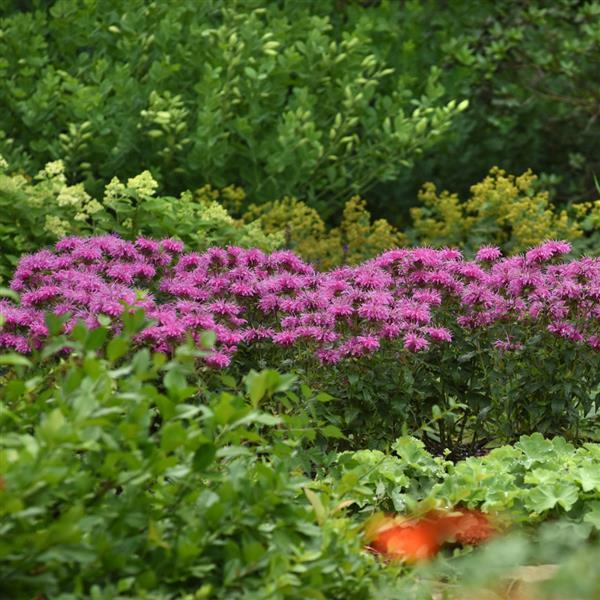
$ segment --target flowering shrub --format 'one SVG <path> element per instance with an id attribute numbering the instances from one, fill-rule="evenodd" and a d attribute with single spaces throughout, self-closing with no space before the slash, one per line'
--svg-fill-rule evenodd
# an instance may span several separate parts
<path id="1" fill-rule="evenodd" d="M 287 247 L 293 250 L 304 259 L 314 264 L 320 269 L 327 269 L 343 264 L 356 264 L 374 257 L 387 249 L 406 245 L 406 236 L 383 219 L 372 220 L 364 199 L 354 195 L 345 205 L 339 227 L 328 228 L 317 211 L 303 202 L 290 198 L 250 206 L 243 216 L 246 222 L 259 222 L 262 229 L 269 234 L 284 233 Z"/>
<path id="2" fill-rule="evenodd" d="M 226 208 L 238 208 L 245 195 L 241 189 L 230 186 L 218 191 L 207 185 L 193 193 L 184 191 L 178 198 L 157 194 L 158 184 L 149 172 L 145 171 L 124 181 L 114 177 L 97 198 L 93 198 L 85 191 L 83 183 L 68 185 L 65 164 L 60 160 L 49 163 L 32 178 L 13 172 L 0 156 L 0 283 L 11 276 L 20 255 L 35 251 L 65 236 L 116 233 L 128 239 L 134 239 L 139 236 L 164 237 L 175 236 L 197 250 L 203 250 L 212 245 L 234 244 L 240 246 L 273 250 L 283 246 L 285 237 L 278 230 L 266 234 L 256 220 L 248 219 L 243 223 L 234 219 Z"/>
<path id="3" fill-rule="evenodd" d="M 438 246 L 456 245 L 472 251 L 485 242 L 500 246 L 507 253 L 521 252 L 550 238 L 559 238 L 574 241 L 585 250 L 588 239 L 600 232 L 600 200 L 570 205 L 568 209 L 558 210 L 550 201 L 550 193 L 536 189 L 537 177 L 529 170 L 519 176 L 510 175 L 501 169 L 493 168 L 484 179 L 471 187 L 471 198 L 462 202 L 456 194 L 445 191 L 438 193 L 433 183 L 426 183 L 418 196 L 423 205 L 410 210 L 413 222 L 411 237 L 419 243 Z M 595 250 L 592 243 L 588 248 Z"/>
<path id="4" fill-rule="evenodd" d="M 4 322 L 0 338 L 0 346 L 26 352 L 41 345 L 48 331 L 44 315 L 46 311 L 65 316 L 67 331 L 81 318 L 90 328 L 118 317 L 127 305 L 143 308 L 152 323 L 138 335 L 137 341 L 167 352 L 189 337 L 200 346 L 204 330 L 214 331 L 217 344 L 204 360 L 208 366 L 226 367 L 238 349 L 258 345 L 267 352 L 278 347 L 277 356 L 292 355 L 297 365 L 339 364 L 341 360 L 360 369 L 367 363 L 354 360 L 363 357 L 381 363 L 378 368 L 411 377 L 422 365 L 428 379 L 417 386 L 428 395 L 420 404 L 434 412 L 444 394 L 437 385 L 453 385 L 457 361 L 468 374 L 467 381 L 458 385 L 447 402 L 462 402 L 481 383 L 476 380 L 484 371 L 486 385 L 502 386 L 492 378 L 499 368 L 486 375 L 486 364 L 469 373 L 464 354 L 469 349 L 477 360 L 486 355 L 500 364 L 512 353 L 542 352 L 549 347 L 558 356 L 550 342 L 539 343 L 546 336 L 562 341 L 572 371 L 573 343 L 579 348 L 578 361 L 583 372 L 557 402 L 557 391 L 550 386 L 543 401 L 554 406 L 550 414 L 532 417 L 524 429 L 501 432 L 507 437 L 533 430 L 549 418 L 555 425 L 572 412 L 590 411 L 597 369 L 592 366 L 600 346 L 600 258 L 584 258 L 567 262 L 556 260 L 571 249 L 568 243 L 550 241 L 522 255 L 503 259 L 496 248 L 482 247 L 473 262 L 464 260 L 458 250 L 421 248 L 392 250 L 362 264 L 321 273 L 287 250 L 267 254 L 257 249 L 211 248 L 203 253 L 183 253 L 183 243 L 173 240 L 154 241 L 142 238 L 130 243 L 112 235 L 93 238 L 66 238 L 57 243 L 55 251 L 44 250 L 21 259 L 11 285 L 21 296 L 21 306 L 1 301 L 0 314 Z M 493 422 L 485 396 L 494 393 L 490 387 L 471 401 L 472 415 Z M 515 411 L 527 409 L 528 389 L 517 397 Z M 327 372 L 348 377 L 342 368 L 318 372 L 317 379 L 327 380 Z M 404 386 L 399 380 L 390 392 L 398 395 Z M 425 353 L 411 366 L 409 356 Z M 400 414 L 392 414 L 392 421 L 401 423 Z M 434 372 L 443 364 L 449 373 Z"/>
<path id="5" fill-rule="evenodd" d="M 212 248 L 202 254 L 183 252 L 183 243 L 169 239 L 158 242 L 142 238 L 130 243 L 113 235 L 93 238 L 66 238 L 57 243 L 55 252 L 45 250 L 22 258 L 12 281 L 12 289 L 22 294 L 22 307 L 1 306 L 5 321 L 2 344 L 23 351 L 40 342 L 47 332 L 43 320 L 44 311 L 70 315 L 70 327 L 80 318 L 90 326 L 98 326 L 100 317 L 119 317 L 124 303 L 144 308 L 155 323 L 143 332 L 141 339 L 164 351 L 202 329 L 215 331 L 225 365 L 239 344 L 266 338 L 284 347 L 301 340 L 311 343 L 318 358 L 329 363 L 374 352 L 388 340 L 402 339 L 404 348 L 414 352 L 428 349 L 433 342 L 451 342 L 451 325 L 469 329 L 514 321 L 539 323 L 558 336 L 600 349 L 597 320 L 600 315 L 600 260 L 591 258 L 553 265 L 551 259 L 571 251 L 565 242 L 548 242 L 518 257 L 502 259 L 498 248 L 481 247 L 474 262 L 464 261 L 457 250 L 420 248 L 409 250 L 392 250 L 356 267 L 346 267 L 320 274 L 288 250 L 267 254 L 256 249 Z M 495 346 L 502 350 L 520 348 L 517 336 L 510 341 L 498 339 Z"/>

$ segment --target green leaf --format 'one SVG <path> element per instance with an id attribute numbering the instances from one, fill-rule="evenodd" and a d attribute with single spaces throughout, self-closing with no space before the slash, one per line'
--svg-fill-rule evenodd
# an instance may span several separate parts
<path id="1" fill-rule="evenodd" d="M 327 403 L 335 399 L 334 396 L 331 395 L 325 392 L 319 392 L 316 397 L 316 401 L 323 403 Z"/>
<path id="2" fill-rule="evenodd" d="M 203 331 L 200 336 L 200 342 L 203 349 L 210 349 L 214 347 L 216 343 L 216 332 L 209 330 L 207 331 Z"/>
<path id="3" fill-rule="evenodd" d="M 108 343 L 107 348 L 107 357 L 110 362 L 114 362 L 126 354 L 129 349 L 129 344 L 125 338 L 119 336 L 114 338 Z"/>
<path id="4" fill-rule="evenodd" d="M 261 400 L 264 396 L 267 390 L 266 371 L 259 372 L 252 370 L 245 376 L 245 381 L 247 393 L 251 401 L 253 407 L 257 408 Z"/>
<path id="5" fill-rule="evenodd" d="M 32 365 L 31 361 L 24 356 L 14 353 L 9 353 L 7 354 L 0 355 L 0 365 L 18 366 L 31 367 Z"/>
<path id="6" fill-rule="evenodd" d="M 187 387 L 187 383 L 185 375 L 180 364 L 174 364 L 164 376 L 163 381 L 165 386 L 169 392 L 176 395 L 179 392 Z"/>
<path id="7" fill-rule="evenodd" d="M 251 67 L 247 66 L 244 68 L 244 72 L 248 78 L 252 79 L 256 79 L 258 75 L 255 69 Z"/>
<path id="8" fill-rule="evenodd" d="M 99 327 L 89 331 L 84 346 L 87 351 L 95 351 L 99 349 L 104 343 L 106 339 L 108 334 L 108 330 L 103 327 Z"/>
<path id="9" fill-rule="evenodd" d="M 260 542 L 256 541 L 252 541 L 248 542 L 242 542 L 242 554 L 246 563 L 250 564 L 257 563 L 266 553 L 266 548 Z"/>
<path id="10" fill-rule="evenodd" d="M 583 518 L 583 521 L 592 525 L 600 532 L 600 501 L 593 501 L 586 504 L 586 511 Z"/>
<path id="11" fill-rule="evenodd" d="M 593 490 L 600 492 L 600 464 L 594 464 L 592 465 L 586 465 L 575 470 L 575 474 L 579 481 L 584 492 L 589 492 Z"/>
<path id="12" fill-rule="evenodd" d="M 19 295 L 14 291 L 8 288 L 2 287 L 0 287 L 0 297 L 3 297 L 8 298 L 12 300 L 16 303 L 20 302 L 19 301 Z"/>
<path id="13" fill-rule="evenodd" d="M 214 444 L 210 443 L 205 443 L 198 447 L 194 454 L 193 459 L 193 466 L 195 471 L 204 471 L 213 461 L 215 459 L 217 450 Z"/>
<path id="14" fill-rule="evenodd" d="M 161 430 L 161 448 L 167 453 L 168 453 L 185 444 L 187 440 L 187 432 L 183 425 L 179 422 L 172 422 L 166 424 Z"/>
<path id="15" fill-rule="evenodd" d="M 59 335 L 63 330 L 63 326 L 70 316 L 68 313 L 63 315 L 58 316 L 51 313 L 46 313 L 44 317 L 46 326 L 51 336 L 55 336 Z"/>
<path id="16" fill-rule="evenodd" d="M 559 504 L 565 511 L 569 511 L 578 500 L 578 491 L 576 486 L 572 484 L 559 481 L 551 485 L 539 485 L 529 491 L 525 498 L 525 506 L 533 512 L 539 514 L 552 509 Z"/>
<path id="17" fill-rule="evenodd" d="M 338 427 L 330 424 L 325 426 L 320 429 L 321 433 L 326 437 L 336 439 L 344 439 L 346 437 Z"/>

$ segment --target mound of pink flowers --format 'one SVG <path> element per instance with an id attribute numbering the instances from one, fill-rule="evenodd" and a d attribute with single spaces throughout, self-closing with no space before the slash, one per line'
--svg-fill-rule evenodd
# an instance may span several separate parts
<path id="1" fill-rule="evenodd" d="M 91 238 L 64 238 L 53 249 L 22 257 L 10 287 L 21 294 L 21 305 L 0 300 L 3 325 L 0 329 L 0 347 L 25 353 L 42 344 L 48 333 L 43 315 L 49 311 L 61 316 L 68 313 L 67 331 L 80 319 L 90 327 L 98 327 L 101 314 L 110 317 L 118 329 L 120 314 L 129 307 L 142 307 L 153 324 L 138 334 L 138 341 L 165 352 L 190 337 L 199 344 L 202 331 L 214 330 L 218 344 L 205 360 L 212 366 L 226 366 L 239 346 L 262 342 L 307 348 L 325 363 L 372 353 L 389 340 L 412 352 L 428 349 L 432 343 L 449 343 L 456 328 L 477 328 L 520 321 L 533 323 L 563 338 L 600 349 L 600 258 L 585 258 L 564 262 L 563 257 L 571 248 L 567 242 L 550 241 L 519 256 L 503 258 L 498 248 L 482 247 L 474 261 L 465 260 L 458 250 L 422 248 L 392 250 L 362 264 L 321 273 L 288 250 L 266 254 L 256 249 L 212 248 L 203 253 L 185 252 L 182 243 L 171 239 L 157 241 L 141 238 L 132 243 L 111 235 Z M 498 339 L 496 345 L 507 350 L 519 343 L 509 339 Z"/>

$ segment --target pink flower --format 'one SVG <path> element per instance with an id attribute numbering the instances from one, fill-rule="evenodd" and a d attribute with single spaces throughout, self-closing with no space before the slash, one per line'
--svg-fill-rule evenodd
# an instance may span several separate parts
<path id="1" fill-rule="evenodd" d="M 598 320 L 600 316 L 600 258 L 589 257 L 567 262 L 552 261 L 571 249 L 565 242 L 551 241 L 529 251 L 526 256 L 500 258 L 497 248 L 481 247 L 475 261 L 466 261 L 457 250 L 424 248 L 392 250 L 355 267 L 344 267 L 322 274 L 289 251 L 266 254 L 256 249 L 212 248 L 202 253 L 184 253 L 182 244 L 176 240 L 155 241 L 142 238 L 132 243 L 112 235 L 93 238 L 66 238 L 57 243 L 55 251 L 44 250 L 21 258 L 10 286 L 21 294 L 21 307 L 1 299 L 0 347 L 30 349 L 40 346 L 48 334 L 43 313 L 72 314 L 64 329 L 70 330 L 79 318 L 95 328 L 99 314 L 111 316 L 114 332 L 121 327 L 118 320 L 126 306 L 142 307 L 153 324 L 138 334 L 137 343 L 147 343 L 159 351 L 169 352 L 189 336 L 199 345 L 201 331 L 214 330 L 218 343 L 208 364 L 228 364 L 240 344 L 271 342 L 301 349 L 308 344 L 319 360 L 333 364 L 345 357 L 359 357 L 378 350 L 382 340 L 403 339 L 405 349 L 415 352 L 429 348 L 430 342 L 452 342 L 451 328 L 493 328 L 500 324 L 524 322 L 534 330 L 548 330 L 573 343 L 585 342 L 598 350 Z M 496 348 L 513 348 L 511 340 L 496 340 Z"/>
<path id="2" fill-rule="evenodd" d="M 512 341 L 508 336 L 504 341 L 499 339 L 494 342 L 494 347 L 499 350 L 506 352 L 516 350 L 520 350 L 524 348 L 523 344 L 516 342 Z"/>
<path id="3" fill-rule="evenodd" d="M 286 346 L 290 346 L 294 344 L 300 335 L 297 330 L 288 330 L 273 334 L 272 338 L 274 342 L 280 345 Z"/>
<path id="4" fill-rule="evenodd" d="M 478 251 L 475 256 L 475 260 L 479 262 L 490 262 L 498 260 L 502 256 L 502 252 L 498 247 L 492 246 L 482 246 Z"/>
<path id="5" fill-rule="evenodd" d="M 161 241 L 161 245 L 164 250 L 174 253 L 178 254 L 184 251 L 184 245 L 181 241 L 169 238 L 170 239 L 165 239 Z"/>
<path id="6" fill-rule="evenodd" d="M 404 341 L 404 347 L 413 352 L 417 352 L 423 350 L 429 349 L 429 342 L 424 338 L 413 333 L 410 333 L 405 336 Z"/>
<path id="7" fill-rule="evenodd" d="M 219 368 L 223 368 L 228 366 L 231 362 L 231 357 L 227 354 L 223 352 L 212 352 L 204 358 L 207 365 Z"/>
<path id="8" fill-rule="evenodd" d="M 436 341 L 443 342 L 452 342 L 452 336 L 451 332 L 447 329 L 442 327 L 428 327 L 423 330 L 427 333 L 430 338 Z"/>
<path id="9" fill-rule="evenodd" d="M 528 251 L 525 256 L 527 262 L 531 263 L 547 261 L 557 255 L 562 254 L 568 254 L 572 248 L 568 242 L 562 241 L 549 241 Z"/>

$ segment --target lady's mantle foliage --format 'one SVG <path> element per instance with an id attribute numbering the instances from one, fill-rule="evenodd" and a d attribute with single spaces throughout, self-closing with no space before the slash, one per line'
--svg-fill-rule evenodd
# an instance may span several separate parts
<path id="1" fill-rule="evenodd" d="M 202 331 L 211 330 L 216 334 L 216 347 L 205 359 L 210 366 L 225 367 L 239 346 L 265 341 L 284 346 L 299 344 L 312 350 L 321 361 L 331 363 L 377 351 L 384 344 L 399 340 L 407 351 L 426 351 L 432 343 L 450 343 L 457 328 L 478 328 L 520 322 L 536 325 L 564 338 L 600 349 L 600 258 L 588 258 L 563 263 L 560 258 L 571 250 L 568 243 L 551 240 L 521 255 L 504 259 L 496 248 L 482 247 L 473 262 L 464 260 L 459 250 L 422 248 L 392 250 L 362 264 L 321 273 L 288 250 L 267 254 L 257 249 L 211 248 L 204 253 L 184 252 L 183 243 L 170 239 L 157 241 L 141 238 L 132 243 L 113 236 L 85 238 L 67 237 L 57 243 L 54 251 L 44 250 L 22 258 L 10 286 L 21 295 L 21 305 L 0 300 L 0 346 L 26 352 L 41 345 L 48 334 L 44 312 L 68 316 L 65 326 L 68 331 L 81 319 L 91 328 L 112 320 L 114 328 L 126 306 L 142 307 L 153 323 L 139 334 L 137 341 L 167 352 L 190 336 L 200 346 Z M 519 347 L 514 338 L 509 342 L 498 340 L 498 348 Z"/>

